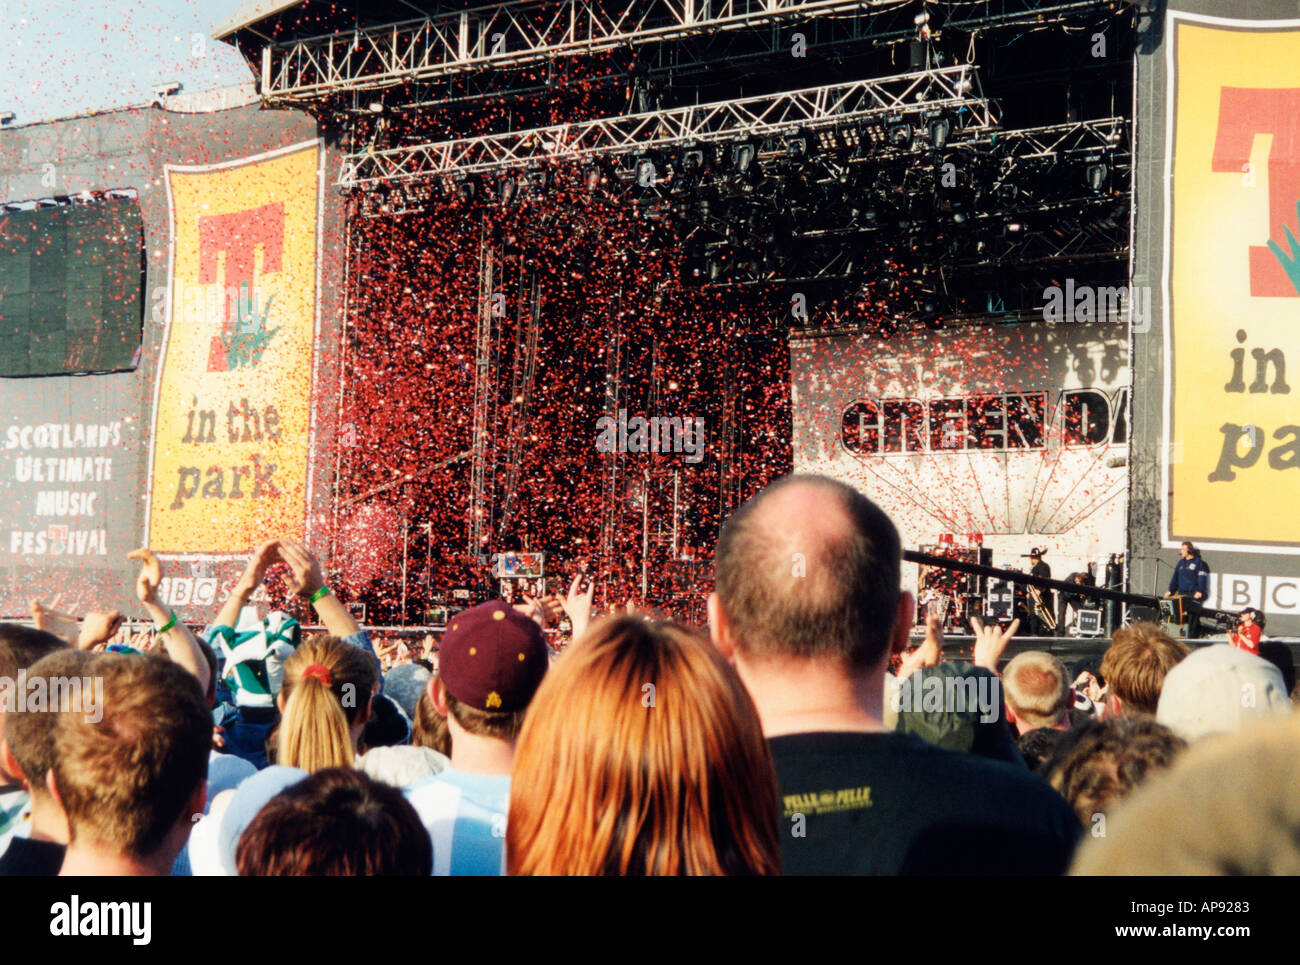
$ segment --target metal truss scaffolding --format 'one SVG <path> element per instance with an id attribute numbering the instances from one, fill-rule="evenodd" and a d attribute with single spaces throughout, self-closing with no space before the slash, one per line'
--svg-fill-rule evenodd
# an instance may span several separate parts
<path id="1" fill-rule="evenodd" d="M 529 421 L 536 371 L 542 307 L 540 282 L 536 272 L 531 272 L 524 288 L 527 298 L 519 312 L 520 321 L 516 328 L 512 366 L 511 393 L 509 397 L 504 449 L 504 480 L 502 488 L 502 505 L 497 527 L 497 536 L 503 545 L 508 536 L 515 508 Z"/>
<path id="2" fill-rule="evenodd" d="M 964 64 L 879 78 L 563 125 L 351 154 L 344 158 L 338 183 L 343 188 L 445 175 L 482 173 L 534 166 L 546 161 L 586 159 L 680 145 L 714 143 L 804 132 L 932 111 L 949 111 L 954 130 L 986 130 L 997 124 L 995 107 L 981 93 L 976 65 Z"/>
<path id="3" fill-rule="evenodd" d="M 270 44 L 261 48 L 260 92 L 266 102 L 298 102 L 345 91 L 376 90 L 460 74 L 543 62 L 551 59 L 747 30 L 762 43 L 761 56 L 789 49 L 790 37 L 765 28 L 787 21 L 805 29 L 811 43 L 821 45 L 851 41 L 897 41 L 914 35 L 913 6 L 903 0 L 630 0 L 621 7 L 593 0 L 541 0 L 537 2 L 503 2 L 406 21 Z M 967 3 L 938 3 L 933 8 L 933 29 L 967 30 L 1019 23 L 1042 23 L 1048 18 L 1114 7 L 1103 0 L 983 0 Z M 820 25 L 830 25 L 836 29 L 815 33 Z"/>
<path id="4" fill-rule="evenodd" d="M 491 504 L 492 483 L 488 476 L 491 466 L 490 429 L 496 380 L 493 353 L 495 318 L 494 279 L 495 257 L 489 242 L 488 228 L 485 222 L 481 227 L 478 318 L 476 334 L 475 379 L 472 438 L 471 475 L 468 514 L 468 553 L 475 557 L 482 553 L 485 539 L 491 531 Z"/>

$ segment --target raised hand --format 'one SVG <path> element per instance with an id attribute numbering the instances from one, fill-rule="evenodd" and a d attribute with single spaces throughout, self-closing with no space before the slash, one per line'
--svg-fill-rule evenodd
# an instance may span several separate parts
<path id="1" fill-rule="evenodd" d="M 136 583 L 136 595 L 142 604 L 158 604 L 157 594 L 162 578 L 161 564 L 155 555 L 147 548 L 141 548 L 130 552 L 127 556 L 127 560 L 140 560 L 142 564 Z"/>
<path id="2" fill-rule="evenodd" d="M 589 624 L 596 583 L 588 575 L 580 572 L 574 576 L 567 594 L 560 602 L 571 623 L 573 640 L 580 638 Z"/>
<path id="3" fill-rule="evenodd" d="M 1013 620 L 1004 632 L 997 624 L 985 628 L 978 617 L 971 617 L 971 625 L 975 635 L 974 656 L 974 664 L 996 673 L 1003 653 L 1018 629 L 1020 623 L 1019 619 Z"/>
<path id="4" fill-rule="evenodd" d="M 289 566 L 290 574 L 287 581 L 289 592 L 308 599 L 324 585 L 324 576 L 318 559 L 304 544 L 290 540 L 280 540 L 279 545 L 279 557 Z"/>
<path id="5" fill-rule="evenodd" d="M 547 629 L 547 611 L 542 602 L 526 594 L 523 594 L 524 603 L 513 604 L 514 608 L 523 615 L 537 622 L 542 629 Z"/>
<path id="6" fill-rule="evenodd" d="M 29 605 L 35 627 L 53 634 L 66 642 L 71 646 L 77 646 L 80 633 L 79 625 L 75 616 L 53 609 L 53 605 L 47 606 L 37 599 L 32 599 Z"/>
<path id="7" fill-rule="evenodd" d="M 127 554 L 127 560 L 139 560 L 142 564 L 136 583 L 136 594 L 157 628 L 167 628 L 155 638 L 146 630 L 132 638 L 130 645 L 144 652 L 155 652 L 161 647 L 172 660 L 192 673 L 206 692 L 210 681 L 210 673 L 206 659 L 195 637 L 188 627 L 166 608 L 158 597 L 158 592 L 163 576 L 161 562 L 150 549 L 142 547 Z"/>
<path id="8" fill-rule="evenodd" d="M 80 650 L 92 650 L 98 645 L 108 643 L 122 628 L 125 618 L 117 609 L 88 612 L 82 621 L 77 646 Z"/>
<path id="9" fill-rule="evenodd" d="M 903 681 L 918 669 L 937 665 L 941 661 L 943 652 L 943 642 L 942 619 L 935 613 L 927 612 L 925 638 L 920 646 L 902 656 L 897 678 Z"/>
<path id="10" fill-rule="evenodd" d="M 236 592 L 245 598 L 251 595 L 262 583 L 269 567 L 281 559 L 280 547 L 281 543 L 277 540 L 272 540 L 263 543 L 256 548 L 236 586 Z"/>

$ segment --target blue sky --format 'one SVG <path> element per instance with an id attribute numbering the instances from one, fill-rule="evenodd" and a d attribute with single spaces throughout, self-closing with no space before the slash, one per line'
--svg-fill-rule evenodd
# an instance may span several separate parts
<path id="1" fill-rule="evenodd" d="M 0 0 L 0 20 L 5 38 L 0 44 L 0 112 L 13 111 L 16 125 L 151 102 L 153 85 L 172 80 L 182 82 L 185 93 L 236 85 L 249 80 L 252 74 L 233 46 L 212 40 L 212 27 L 240 8 L 241 0 Z"/>

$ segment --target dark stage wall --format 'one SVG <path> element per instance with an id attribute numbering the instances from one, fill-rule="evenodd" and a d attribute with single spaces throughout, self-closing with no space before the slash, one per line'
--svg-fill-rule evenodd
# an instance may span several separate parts
<path id="1" fill-rule="evenodd" d="M 6 239 L 79 192 L 134 191 L 138 203 L 135 280 L 118 259 L 116 288 L 93 279 L 67 297 L 78 309 L 33 296 L 23 304 L 40 316 L 37 370 L 81 373 L 0 379 L 0 616 L 23 616 L 33 596 L 73 611 L 114 606 L 136 613 L 126 552 L 148 542 L 169 561 L 165 597 L 189 618 L 208 617 L 226 594 L 251 544 L 274 535 L 304 536 L 320 545 L 332 465 L 309 456 L 332 446 L 331 412 L 337 409 L 338 292 L 341 275 L 342 200 L 331 186 L 338 167 L 307 114 L 245 107 L 203 114 L 139 108 L 0 132 L 0 194 L 7 203 L 52 199 L 42 210 L 0 214 Z M 32 267 L 29 250 L 6 245 L 6 277 Z M 72 245 L 60 270 L 99 264 Z M 97 208 L 94 201 L 62 208 L 80 218 Z M 120 289 L 128 305 L 101 303 Z M 99 339 L 113 351 L 89 351 Z"/>

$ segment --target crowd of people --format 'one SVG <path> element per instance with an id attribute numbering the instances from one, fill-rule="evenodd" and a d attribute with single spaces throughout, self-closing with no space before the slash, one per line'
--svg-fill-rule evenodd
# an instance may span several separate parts
<path id="1" fill-rule="evenodd" d="M 1300 755 L 1300 721 L 1291 712 L 1294 672 L 1285 646 L 1208 644 L 1194 650 L 1148 623 L 1119 629 L 1101 658 L 1070 668 L 1046 651 L 1004 656 L 1018 628 L 974 624 L 972 659 L 951 660 L 936 619 L 912 647 L 914 601 L 901 582 L 901 546 L 894 523 L 859 491 L 821 476 L 788 476 L 768 486 L 726 520 L 718 539 L 705 629 L 638 612 L 593 615 L 593 581 L 578 574 L 563 597 L 489 602 L 455 614 L 440 639 L 376 645 L 328 587 L 319 561 L 303 543 L 281 538 L 259 545 L 212 625 L 197 633 L 157 601 L 163 567 L 144 549 L 136 593 L 157 631 L 120 641 L 120 613 L 71 616 L 36 605 L 33 626 L 0 623 L 0 875 L 595 875 L 1295 873 L 1300 870 L 1300 806 L 1289 775 Z M 326 633 L 308 636 L 286 612 L 260 613 L 249 603 L 272 567 L 283 567 L 288 590 L 312 606 Z M 562 618 L 570 625 L 562 647 L 545 631 Z"/>

